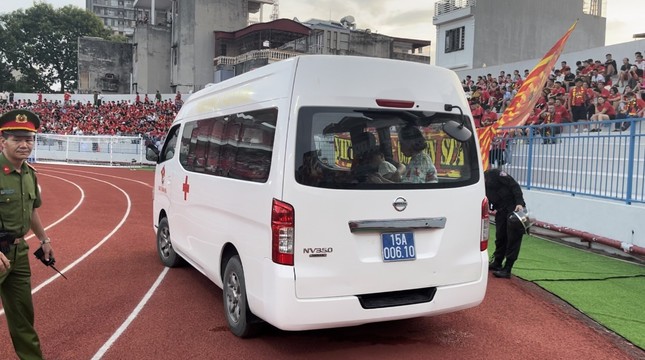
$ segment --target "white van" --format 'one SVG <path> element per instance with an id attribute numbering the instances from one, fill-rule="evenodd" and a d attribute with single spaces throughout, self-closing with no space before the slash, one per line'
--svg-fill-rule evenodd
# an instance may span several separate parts
<path id="1" fill-rule="evenodd" d="M 192 95 L 179 112 L 160 152 L 149 148 L 148 159 L 157 162 L 154 192 L 154 220 L 159 254 L 164 265 L 172 267 L 185 260 L 223 289 L 224 310 L 231 331 L 242 338 L 254 334 L 263 320 L 285 331 L 337 327 L 439 314 L 477 306 L 484 298 L 487 282 L 488 209 L 477 140 L 465 95 L 454 72 L 429 65 L 376 58 L 309 55 L 274 63 L 209 87 Z"/>

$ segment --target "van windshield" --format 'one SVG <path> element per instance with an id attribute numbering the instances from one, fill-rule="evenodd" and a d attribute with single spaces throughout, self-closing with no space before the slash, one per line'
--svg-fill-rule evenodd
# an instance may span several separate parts
<path id="1" fill-rule="evenodd" d="M 442 129 L 443 124 L 450 120 L 461 121 L 458 114 L 397 110 L 306 107 L 299 110 L 297 128 L 295 177 L 300 184 L 323 188 L 346 189 L 358 188 L 371 189 L 439 188 L 466 186 L 479 181 L 479 164 L 474 136 L 462 143 L 448 136 Z M 470 121 L 464 125 L 470 129 Z"/>

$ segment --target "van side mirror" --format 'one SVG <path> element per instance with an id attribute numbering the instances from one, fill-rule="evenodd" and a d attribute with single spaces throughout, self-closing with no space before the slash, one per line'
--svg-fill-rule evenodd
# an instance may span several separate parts
<path id="1" fill-rule="evenodd" d="M 472 132 L 464 126 L 465 118 L 462 110 L 458 105 L 444 104 L 444 111 L 451 111 L 455 108 L 459 110 L 460 114 L 460 122 L 449 120 L 443 125 L 442 130 L 451 137 L 457 141 L 464 142 L 470 139 L 472 135 Z"/>
<path id="2" fill-rule="evenodd" d="M 153 145 L 148 145 L 146 148 L 146 159 L 150 161 L 157 162 L 158 162 L 159 156 L 159 150 Z"/>
<path id="3" fill-rule="evenodd" d="M 473 133 L 461 123 L 454 120 L 449 120 L 443 125 L 442 130 L 452 138 L 460 142 L 464 142 L 470 139 Z"/>

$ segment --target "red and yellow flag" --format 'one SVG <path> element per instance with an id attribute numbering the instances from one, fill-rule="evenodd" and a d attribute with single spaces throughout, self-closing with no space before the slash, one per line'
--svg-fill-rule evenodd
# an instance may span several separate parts
<path id="1" fill-rule="evenodd" d="M 545 55 L 542 59 L 533 69 L 523 83 L 509 105 L 501 116 L 499 120 L 490 126 L 477 129 L 479 139 L 481 147 L 483 167 L 484 170 L 488 169 L 489 163 L 489 152 L 492 141 L 500 127 L 506 127 L 519 126 L 524 124 L 531 113 L 549 76 L 551 70 L 555 65 L 566 43 L 577 23 L 577 19 L 564 35 L 554 45 Z"/>

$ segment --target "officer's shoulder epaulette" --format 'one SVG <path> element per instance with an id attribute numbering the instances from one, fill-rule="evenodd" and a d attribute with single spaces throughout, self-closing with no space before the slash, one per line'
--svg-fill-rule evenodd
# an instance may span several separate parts
<path id="1" fill-rule="evenodd" d="M 26 161 L 26 165 L 34 172 L 37 172 L 37 170 L 34 166 L 27 162 Z"/>

